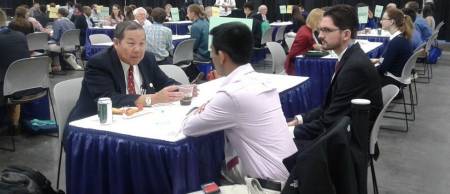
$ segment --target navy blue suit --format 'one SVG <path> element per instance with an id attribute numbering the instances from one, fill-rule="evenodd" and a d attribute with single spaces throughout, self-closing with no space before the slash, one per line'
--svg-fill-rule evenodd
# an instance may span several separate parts
<path id="1" fill-rule="evenodd" d="M 134 103 L 140 95 L 132 95 L 126 94 L 126 81 L 121 63 L 114 48 L 112 47 L 92 57 L 87 64 L 80 94 L 78 101 L 68 118 L 68 122 L 97 114 L 97 100 L 102 97 L 111 97 L 113 107 L 134 106 Z M 151 94 L 157 92 L 167 86 L 173 85 L 179 83 L 165 75 L 157 65 L 154 55 L 150 52 L 146 52 L 144 58 L 138 65 L 142 80 L 142 86 L 135 86 L 145 88 L 147 94 Z"/>

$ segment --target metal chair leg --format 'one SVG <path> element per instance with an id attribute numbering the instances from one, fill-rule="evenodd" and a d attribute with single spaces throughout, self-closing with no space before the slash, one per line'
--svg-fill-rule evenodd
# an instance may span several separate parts
<path id="1" fill-rule="evenodd" d="M 374 166 L 374 163 L 373 158 L 374 157 L 370 156 L 370 164 L 371 170 L 372 180 L 373 184 L 374 194 L 378 194 L 379 193 L 378 190 L 377 182 L 376 177 Z"/>
<path id="2" fill-rule="evenodd" d="M 58 163 L 57 178 L 56 189 L 59 190 L 60 174 L 62 159 L 62 157 L 63 145 L 61 141 L 60 147 L 59 158 Z"/>

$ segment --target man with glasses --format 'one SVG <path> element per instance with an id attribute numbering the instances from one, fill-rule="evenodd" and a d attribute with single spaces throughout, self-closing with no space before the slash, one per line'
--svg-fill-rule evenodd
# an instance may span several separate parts
<path id="1" fill-rule="evenodd" d="M 338 56 L 338 60 L 335 69 L 331 84 L 328 90 L 326 98 L 322 106 L 302 115 L 297 115 L 295 119 L 288 124 L 295 125 L 294 135 L 298 139 L 304 139 L 309 140 L 313 139 L 322 133 L 327 129 L 336 121 L 345 116 L 351 116 L 351 100 L 358 98 L 368 99 L 371 101 L 370 120 L 371 127 L 383 105 L 379 79 L 376 69 L 371 63 L 368 57 L 360 47 L 359 43 L 354 43 L 353 39 L 355 38 L 358 26 L 358 20 L 355 9 L 347 5 L 336 5 L 324 13 L 324 16 L 319 25 L 319 36 L 324 50 L 333 50 Z"/>

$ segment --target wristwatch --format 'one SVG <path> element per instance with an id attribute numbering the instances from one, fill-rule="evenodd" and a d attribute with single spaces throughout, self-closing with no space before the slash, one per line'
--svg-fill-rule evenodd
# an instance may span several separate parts
<path id="1" fill-rule="evenodd" d="M 145 96 L 145 102 L 146 106 L 151 106 L 151 104 L 152 100 L 150 95 L 146 95 L 148 96 Z"/>

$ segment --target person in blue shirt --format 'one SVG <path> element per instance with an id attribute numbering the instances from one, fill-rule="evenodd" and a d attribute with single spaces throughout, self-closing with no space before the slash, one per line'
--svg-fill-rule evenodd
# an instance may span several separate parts
<path id="1" fill-rule="evenodd" d="M 406 23 L 412 19 L 408 16 L 405 16 L 401 10 L 393 8 L 386 10 L 380 22 L 382 26 L 383 30 L 387 31 L 391 34 L 389 42 L 386 49 L 385 49 L 381 59 L 371 60 L 375 63 L 380 63 L 379 67 L 377 68 L 381 78 L 381 82 L 382 86 L 393 84 L 399 87 L 403 87 L 403 85 L 400 81 L 401 75 L 405 64 L 409 58 L 412 54 L 412 47 L 410 41 L 412 37 L 412 29 L 408 27 Z"/>
<path id="2" fill-rule="evenodd" d="M 415 1 L 411 1 L 407 3 L 406 2 L 405 8 L 409 8 L 413 10 L 416 14 L 417 15 L 415 20 L 414 21 L 415 26 L 418 31 L 420 32 L 422 40 L 426 41 L 432 34 L 432 30 L 425 19 L 421 16 L 419 14 L 419 9 L 420 11 L 419 4 Z"/>
<path id="3" fill-rule="evenodd" d="M 404 14 L 409 16 L 411 19 L 411 22 L 406 22 L 408 23 L 406 24 L 410 26 L 410 28 L 414 29 L 413 32 L 411 43 L 414 50 L 420 46 L 424 41 L 421 36 L 421 35 L 417 28 L 415 28 L 414 24 L 412 21 L 414 21 L 416 17 L 416 13 L 412 9 L 408 8 L 404 8 L 403 10 Z"/>
<path id="4" fill-rule="evenodd" d="M 208 20 L 206 19 L 207 17 L 200 5 L 196 4 L 192 4 L 188 7 L 187 12 L 187 16 L 193 23 L 190 30 L 191 34 L 191 38 L 195 39 L 194 48 L 194 60 L 201 61 L 209 61 L 210 59 L 210 54 L 208 50 L 209 24 Z"/>

